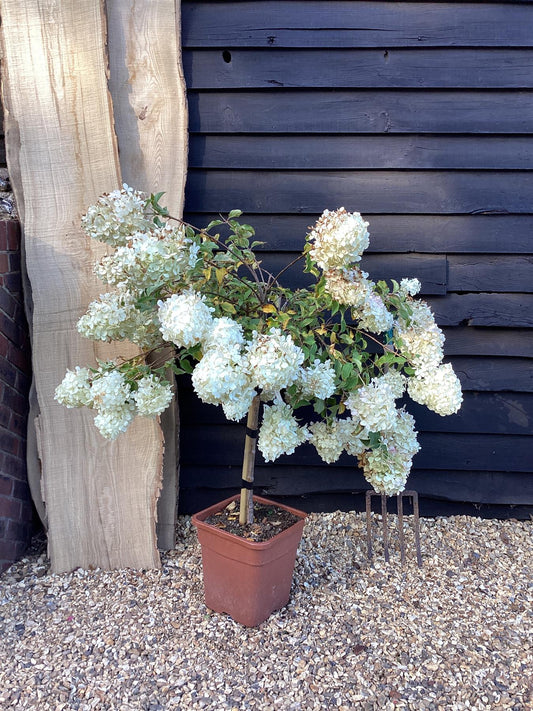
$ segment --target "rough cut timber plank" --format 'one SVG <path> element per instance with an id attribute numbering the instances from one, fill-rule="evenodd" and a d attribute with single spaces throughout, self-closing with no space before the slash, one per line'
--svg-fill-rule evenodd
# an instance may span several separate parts
<path id="1" fill-rule="evenodd" d="M 186 47 L 282 47 L 293 48 L 316 47 L 378 47 L 529 46 L 533 46 L 533 8 L 505 3 L 460 3 L 380 2 L 301 0 L 296 2 L 208 2 L 188 1 L 183 3 L 184 31 L 183 42 Z"/>
<path id="2" fill-rule="evenodd" d="M 162 202 L 174 217 L 182 217 L 185 181 L 187 172 L 187 113 L 184 78 L 181 66 L 180 25 L 180 2 L 173 0 L 146 0 L 132 4 L 114 0 L 108 0 L 107 4 L 110 75 L 109 87 L 112 96 L 122 176 L 126 183 L 149 193 L 166 192 Z M 157 531 L 159 548 L 167 550 L 174 547 L 178 489 L 179 413 L 176 400 L 160 417 L 164 438 L 163 485 L 158 503 Z"/>
<path id="3" fill-rule="evenodd" d="M 36 391 L 40 409 L 38 428 L 44 492 L 49 524 L 48 538 L 52 569 L 57 572 L 81 566 L 149 568 L 160 566 L 155 540 L 155 509 L 161 481 L 162 445 L 160 427 L 153 421 L 138 419 L 122 438 L 111 444 L 99 436 L 88 410 L 68 410 L 55 402 L 52 395 L 67 368 L 134 352 L 124 346 L 97 345 L 78 336 L 74 325 L 90 301 L 102 291 L 92 272 L 93 261 L 100 252 L 80 231 L 80 216 L 99 194 L 119 186 L 120 177 L 106 77 L 105 20 L 100 0 L 21 3 L 17 0 L 2 0 L 3 95 L 7 133 L 8 161 L 22 215 L 27 268 L 33 295 L 33 360 Z"/>

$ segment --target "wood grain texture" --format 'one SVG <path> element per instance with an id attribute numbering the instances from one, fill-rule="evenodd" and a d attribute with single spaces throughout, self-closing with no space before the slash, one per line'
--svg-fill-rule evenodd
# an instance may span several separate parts
<path id="1" fill-rule="evenodd" d="M 274 169 L 280 170 L 291 169 L 485 169 L 531 170 L 533 166 L 533 142 L 528 137 L 496 136 L 481 136 L 367 135 L 325 135 L 317 142 L 316 137 L 305 135 L 220 135 L 192 135 L 189 162 L 191 168 Z"/>
<path id="2" fill-rule="evenodd" d="M 442 326 L 459 325 L 510 328 L 533 328 L 533 294 L 500 294 L 486 293 L 458 294 L 450 293 L 443 299 L 429 297 L 427 300 L 431 305 L 436 317 L 437 323 Z"/>
<path id="3" fill-rule="evenodd" d="M 263 47 L 271 49 L 282 47 L 294 48 L 365 47 L 446 47 L 533 46 L 531 27 L 533 23 L 533 10 L 531 6 L 506 3 L 478 3 L 356 2 L 305 0 L 280 3 L 273 0 L 266 2 L 182 2 L 186 30 L 183 37 L 184 47 Z"/>
<path id="4" fill-rule="evenodd" d="M 420 450 L 413 461 L 414 468 L 442 470 L 451 469 L 473 471 L 506 471 L 529 472 L 531 468 L 530 445 L 530 437 L 519 435 L 505 435 L 495 434 L 423 432 L 419 434 Z M 184 466 L 227 466 L 238 467 L 242 457 L 243 427 L 237 427 L 231 424 L 209 427 L 210 449 L 205 448 L 205 433 L 197 428 L 182 426 L 183 439 L 187 438 L 187 445 L 184 449 L 182 462 Z M 322 463 L 312 445 L 304 443 L 291 456 L 283 455 L 277 460 L 277 466 L 321 466 Z M 343 454 L 337 462 L 322 469 L 335 476 L 335 470 L 344 466 L 355 466 L 356 459 Z M 260 454 L 257 460 L 258 465 L 264 463 Z"/>
<path id="5" fill-rule="evenodd" d="M 43 488 L 49 522 L 48 539 L 53 572 L 67 571 L 77 567 L 158 567 L 159 561 L 155 543 L 155 507 L 161 481 L 162 447 L 160 427 L 153 421 L 136 421 L 128 433 L 112 444 L 98 434 L 88 410 L 67 410 L 53 400 L 54 389 L 64 376 L 65 368 L 134 353 L 129 347 L 97 344 L 79 337 L 74 324 L 100 290 L 92 271 L 92 263 L 100 251 L 80 230 L 80 215 L 100 194 L 121 184 L 106 78 L 105 23 L 100 0 L 22 3 L 15 0 L 1 1 L 3 53 L 3 90 L 8 156 L 18 203 L 22 208 L 26 263 L 33 294 L 32 332 L 35 387 L 40 409 L 37 429 L 42 460 Z"/>
<path id="6" fill-rule="evenodd" d="M 449 254 L 464 253 L 516 254 L 533 252 L 533 215 L 440 215 L 376 214 L 368 212 L 363 214 L 369 223 L 370 239 L 369 252 L 410 253 L 437 253 L 445 251 Z M 296 251 L 301 250 L 305 236 L 319 217 L 319 213 L 301 215 L 295 214 L 265 214 L 246 212 L 241 219 L 255 227 L 257 238 L 266 242 L 266 249 L 280 251 Z M 202 228 L 218 216 L 205 205 L 206 212 L 186 212 L 187 221 Z M 324 200 L 331 200 L 326 194 Z M 504 236 L 513 236 L 505 240 Z"/>
<path id="7" fill-rule="evenodd" d="M 421 282 L 422 286 L 421 293 L 425 295 L 446 295 L 447 266 L 446 257 L 442 255 L 402 254 L 364 254 L 360 264 L 361 268 L 367 272 L 374 281 L 394 279 L 399 282 L 403 277 L 417 277 Z M 315 277 L 303 271 L 304 263 L 301 259 L 283 274 L 282 283 L 291 288 L 305 288 L 316 281 Z M 302 251 L 293 253 L 261 253 L 261 264 L 275 276 L 293 260 L 297 259 Z M 301 249 L 304 245 L 303 239 Z"/>
<path id="8" fill-rule="evenodd" d="M 532 2 L 342 2 L 325 0 L 189 2 L 182 3 L 189 86 L 191 149 L 186 208 L 188 221 L 202 226 L 219 212 L 239 207 L 265 245 L 263 259 L 274 266 L 302 248 L 305 234 L 324 208 L 360 210 L 371 225 L 367 266 L 376 278 L 388 271 L 396 277 L 406 266 L 423 278 L 423 290 L 447 336 L 446 353 L 458 371 L 466 391 L 460 413 L 446 419 L 414 405 L 425 448 L 410 483 L 432 500 L 487 502 L 493 515 L 501 515 L 503 504 L 531 501 L 532 331 L 532 296 L 533 212 L 531 204 L 533 96 L 531 92 Z M 299 504 L 321 507 L 365 505 L 351 490 L 367 488 L 359 472 L 355 481 L 346 461 L 329 467 L 303 449 L 258 471 L 264 493 L 300 497 Z M 191 418 L 191 437 L 187 437 L 183 480 L 185 509 L 195 500 L 206 503 L 220 479 L 221 497 L 238 477 L 227 451 L 221 454 L 225 464 L 203 463 L 211 454 L 195 448 L 193 427 L 217 431 L 224 423 L 215 408 L 194 405 L 192 395 L 182 405 Z M 220 434 L 220 447 L 241 449 L 239 429 Z M 298 275 L 286 274 L 299 286 Z M 418 261 L 423 254 L 437 260 Z M 521 454 L 512 458 L 515 443 Z"/>
<path id="9" fill-rule="evenodd" d="M 237 206 L 246 212 L 277 213 L 321 213 L 325 208 L 334 209 L 340 206 L 364 213 L 415 213 L 419 214 L 482 213 L 531 213 L 531 204 L 529 198 L 533 191 L 533 172 L 509 172 L 502 175 L 497 170 L 485 173 L 472 171 L 245 171 L 225 170 L 217 171 L 191 170 L 187 181 L 186 198 L 189 211 L 205 209 L 215 212 L 228 212 Z"/>
<path id="10" fill-rule="evenodd" d="M 334 81 L 331 90 L 299 90 L 229 91 L 189 92 L 190 128 L 191 132 L 232 133 L 265 132 L 318 134 L 325 133 L 450 133 L 455 134 L 532 133 L 533 94 L 528 91 L 465 91 L 443 90 L 433 91 L 385 90 L 373 91 L 357 90 L 349 91 L 336 88 Z"/>
<path id="11" fill-rule="evenodd" d="M 338 467 L 324 475 L 323 468 L 306 466 L 279 467 L 257 466 L 256 471 L 257 492 L 261 495 L 275 498 L 288 496 L 299 497 L 300 506 L 308 511 L 344 509 L 349 510 L 364 510 L 364 500 L 359 502 L 359 509 L 350 498 L 350 494 L 364 492 L 368 487 L 361 472 L 353 466 Z M 533 479 L 528 473 L 503 471 L 445 470 L 416 469 L 411 472 L 408 483 L 409 488 L 415 488 L 421 497 L 453 501 L 500 504 L 533 504 Z M 184 488 L 184 510 L 190 514 L 218 500 L 223 496 L 229 497 L 237 492 L 234 483 L 236 473 L 231 469 L 213 466 L 208 468 L 190 467 L 190 481 L 197 484 L 197 489 Z M 427 507 L 421 508 L 422 515 L 442 515 L 442 510 L 435 503 L 431 514 Z M 329 504 L 324 494 L 344 494 Z M 447 509 L 449 514 L 457 513 L 457 503 L 455 508 Z"/>
<path id="12" fill-rule="evenodd" d="M 131 4 L 113 0 L 106 2 L 108 22 L 108 44 L 110 71 L 109 88 L 112 96 L 122 175 L 124 182 L 149 193 L 166 192 L 163 202 L 174 217 L 182 217 L 187 166 L 188 118 L 181 58 L 180 33 L 180 3 L 173 0 L 148 0 Z M 178 489 L 179 412 L 175 399 L 170 407 L 160 416 L 165 445 L 163 471 L 163 485 L 158 503 L 157 530 L 159 548 L 168 550 L 174 547 Z M 166 376 L 172 381 L 172 373 Z"/>
<path id="13" fill-rule="evenodd" d="M 405 49 L 401 48 L 383 49 L 322 49 L 318 51 L 301 49 L 296 62 L 291 50 L 277 49 L 269 52 L 251 49 L 185 51 L 183 57 L 187 85 L 192 89 L 328 88 L 332 86 L 338 88 L 431 89 L 457 88 L 468 89 L 491 88 L 525 89 L 533 87 L 533 52 L 530 48 L 522 49 L 494 48 L 490 49 Z"/>
<path id="14" fill-rule="evenodd" d="M 528 255 L 518 256 L 496 255 L 451 255 L 448 259 L 449 272 L 448 277 L 448 287 L 449 291 L 472 292 L 533 292 L 533 257 Z"/>
<path id="15" fill-rule="evenodd" d="M 461 410 L 455 415 L 444 417 L 436 414 L 406 398 L 406 407 L 415 418 L 418 431 L 447 432 L 487 434 L 529 434 L 533 423 L 533 392 L 516 392 L 470 391 L 466 390 Z M 187 425 L 198 427 L 208 427 L 226 424 L 224 413 L 220 407 L 202 403 L 191 388 L 190 383 L 185 383 L 180 389 L 180 403 L 187 414 Z M 503 362 L 503 370 L 507 363 Z"/>

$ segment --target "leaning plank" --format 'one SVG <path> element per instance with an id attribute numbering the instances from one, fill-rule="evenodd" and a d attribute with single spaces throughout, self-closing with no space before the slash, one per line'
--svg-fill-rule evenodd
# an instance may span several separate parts
<path id="1" fill-rule="evenodd" d="M 187 112 L 181 59 L 180 3 L 173 0 L 144 0 L 132 4 L 114 0 L 108 0 L 107 5 L 110 76 L 109 87 L 112 96 L 122 175 L 126 183 L 150 193 L 167 191 L 163 201 L 172 215 L 182 218 L 185 182 L 187 171 Z M 160 418 L 165 442 L 162 491 L 158 502 L 157 529 L 159 549 L 174 548 L 178 487 L 179 414 L 176 399 Z"/>
<path id="2" fill-rule="evenodd" d="M 35 388 L 40 410 L 37 430 L 42 467 L 43 489 L 49 523 L 48 538 L 52 569 L 56 572 L 82 567 L 158 567 L 159 558 L 155 544 L 155 506 L 160 486 L 162 450 L 160 427 L 153 421 L 136 421 L 129 432 L 114 443 L 105 442 L 96 431 L 89 411 L 68 410 L 54 402 L 53 394 L 67 367 L 107 358 L 133 355 L 132 348 L 97 345 L 76 335 L 75 322 L 100 289 L 92 272 L 92 262 L 100 251 L 86 240 L 79 228 L 81 214 L 100 193 L 116 188 L 120 179 L 110 104 L 106 84 L 105 25 L 101 0 L 20 3 L 16 0 L 2 0 L 3 96 L 7 133 L 8 163 L 16 180 L 15 191 L 22 216 L 27 269 L 33 296 L 32 332 Z"/>

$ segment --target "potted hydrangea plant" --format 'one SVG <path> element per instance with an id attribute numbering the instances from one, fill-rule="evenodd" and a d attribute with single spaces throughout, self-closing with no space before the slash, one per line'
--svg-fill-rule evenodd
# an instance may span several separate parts
<path id="1" fill-rule="evenodd" d="M 75 367 L 57 388 L 56 399 L 68 407 L 88 406 L 96 411 L 95 424 L 104 437 L 112 439 L 125 431 L 135 416 L 158 417 L 170 403 L 173 391 L 165 373 L 190 373 L 195 392 L 203 402 L 222 406 L 227 418 L 237 422 L 247 418 L 239 517 L 243 531 L 253 523 L 254 506 L 271 504 L 252 495 L 256 443 L 265 461 L 273 461 L 308 441 L 326 463 L 335 462 L 344 451 L 354 456 L 371 486 L 379 493 L 396 494 L 403 491 L 418 445 L 413 417 L 396 403 L 405 394 L 443 416 L 457 412 L 462 401 L 461 388 L 450 364 L 442 364 L 444 337 L 426 303 L 414 298 L 421 287 L 417 279 L 374 283 L 358 264 L 369 243 L 368 225 L 359 213 L 326 210 L 309 232 L 301 255 L 276 275 L 266 270 L 254 250 L 263 243 L 254 241 L 254 228 L 240 222 L 238 209 L 200 229 L 172 217 L 160 204 L 161 194 L 148 197 L 127 187 L 103 196 L 82 218 L 86 234 L 114 248 L 94 267 L 97 275 L 112 289 L 91 304 L 77 326 L 83 336 L 98 340 L 128 340 L 140 346 L 143 354 L 129 360 L 98 363 L 97 367 Z M 206 592 L 207 606 L 226 611 L 245 624 L 256 624 L 287 602 L 296 550 L 303 526 L 304 513 L 291 510 L 296 520 L 291 552 L 285 551 L 288 528 L 270 541 L 281 540 L 281 556 L 270 551 L 271 542 L 255 543 L 223 531 L 237 558 L 246 556 L 243 546 L 266 548 L 269 560 L 288 559 L 289 581 L 279 581 L 271 570 L 248 588 L 227 567 L 228 554 L 213 554 L 227 579 L 221 587 L 242 588 L 249 600 L 271 584 L 263 611 L 247 610 L 242 600 L 233 600 L 234 589 L 222 593 L 222 601 Z M 291 290 L 282 284 L 285 271 L 300 261 L 311 286 Z M 195 516 L 201 540 L 209 517 L 236 503 L 226 501 Z M 296 412 L 313 413 L 312 422 L 302 422 Z M 204 583 L 207 574 L 204 549 Z"/>

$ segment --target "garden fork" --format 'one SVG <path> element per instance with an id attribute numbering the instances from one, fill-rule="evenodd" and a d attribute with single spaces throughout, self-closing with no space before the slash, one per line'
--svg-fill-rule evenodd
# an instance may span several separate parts
<path id="1" fill-rule="evenodd" d="M 422 565 L 422 560 L 420 544 L 420 531 L 419 516 L 418 493 L 412 490 L 402 492 L 397 495 L 398 530 L 401 560 L 402 566 L 405 562 L 405 547 L 403 513 L 403 497 L 411 498 L 413 507 L 414 521 L 414 532 L 417 562 L 420 568 Z M 371 513 L 371 500 L 372 496 L 381 496 L 381 506 L 383 537 L 384 551 L 385 562 L 389 562 L 389 541 L 387 505 L 387 496 L 383 494 L 379 494 L 369 489 L 366 493 L 366 515 L 367 537 L 367 554 L 370 561 L 373 557 L 372 548 Z"/>

